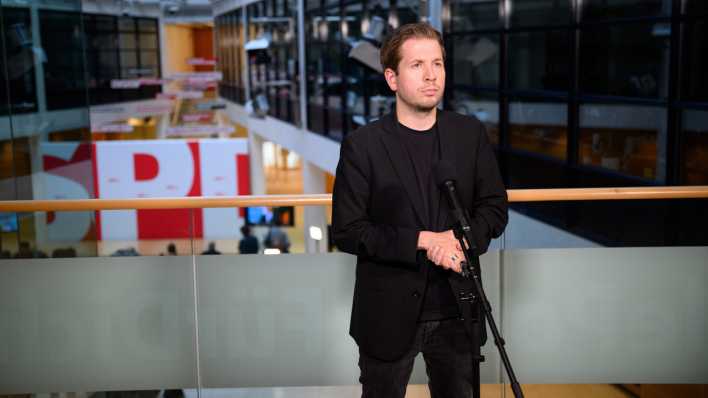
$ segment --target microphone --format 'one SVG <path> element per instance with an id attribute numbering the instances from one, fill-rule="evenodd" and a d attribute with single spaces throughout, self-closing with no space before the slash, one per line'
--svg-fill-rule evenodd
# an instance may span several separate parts
<path id="1" fill-rule="evenodd" d="M 436 183 L 446 194 L 458 224 L 454 230 L 456 238 L 462 241 L 463 247 L 466 242 L 467 246 L 462 248 L 466 261 L 462 263 L 462 276 L 474 280 L 475 291 L 470 293 L 462 292 L 460 300 L 470 302 L 480 300 L 482 312 L 481 322 L 483 328 L 485 319 L 493 334 L 495 344 L 498 348 L 503 363 L 511 382 L 511 387 L 515 398 L 524 398 L 523 392 L 513 370 L 504 346 L 505 342 L 501 336 L 491 313 L 492 309 L 482 287 L 479 263 L 474 253 L 476 249 L 466 211 L 460 204 L 456 188 L 455 169 L 447 160 L 441 160 L 435 166 L 433 171 Z M 470 266 L 469 262 L 474 262 L 474 268 Z"/>
<path id="2" fill-rule="evenodd" d="M 460 232 L 463 236 L 468 249 L 472 252 L 476 250 L 470 224 L 467 215 L 467 210 L 461 204 L 457 192 L 456 185 L 455 170 L 451 163 L 445 160 L 441 160 L 434 166 L 434 173 L 436 184 L 446 195 L 449 203 L 452 208 L 453 214 L 460 228 L 458 233 L 456 228 L 455 235 L 459 237 Z"/>

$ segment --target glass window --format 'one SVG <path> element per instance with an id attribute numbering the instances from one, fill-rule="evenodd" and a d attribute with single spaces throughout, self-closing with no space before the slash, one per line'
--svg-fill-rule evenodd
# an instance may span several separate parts
<path id="1" fill-rule="evenodd" d="M 683 111 L 683 148 L 682 155 L 683 159 L 682 182 L 687 185 L 708 185 L 708 111 L 688 110 Z"/>
<path id="2" fill-rule="evenodd" d="M 99 48 L 104 50 L 115 49 L 117 46 L 117 35 L 114 33 L 107 33 L 103 32 L 101 33 L 95 32 L 97 33 L 90 33 L 87 38 L 92 42 L 88 46 L 95 48 Z"/>
<path id="3" fill-rule="evenodd" d="M 101 70 L 109 70 L 115 68 L 118 64 L 117 65 L 118 57 L 116 51 L 101 51 L 96 54 L 98 59 L 98 63 L 97 67 L 99 68 L 99 74 Z"/>
<path id="4" fill-rule="evenodd" d="M 116 31 L 116 18 L 112 16 L 102 15 L 96 15 L 84 14 L 84 17 L 91 21 L 92 21 L 93 26 L 96 30 L 103 31 Z"/>
<path id="5" fill-rule="evenodd" d="M 484 124 L 488 135 L 493 145 L 499 145 L 499 102 L 497 93 L 489 94 L 482 94 L 471 92 L 470 90 L 454 89 L 449 99 L 450 103 L 450 109 L 461 114 L 474 116 Z"/>
<path id="6" fill-rule="evenodd" d="M 135 20 L 134 18 L 126 17 L 122 17 L 118 19 L 118 29 L 121 31 L 134 32 L 136 28 L 135 27 Z"/>
<path id="7" fill-rule="evenodd" d="M 353 42 L 362 38 L 362 23 L 363 5 L 360 3 L 353 3 L 345 7 L 345 18 L 341 25 L 343 39 L 347 41 L 350 46 Z"/>
<path id="8" fill-rule="evenodd" d="M 158 53 L 155 51 L 140 51 L 140 61 L 141 67 L 151 67 L 156 69 L 159 63 L 158 58 Z"/>
<path id="9" fill-rule="evenodd" d="M 571 22 L 570 1 L 568 0 L 561 1 L 555 0 L 513 0 L 511 3 L 511 26 L 525 26 L 538 25 L 542 26 L 563 24 L 567 24 Z"/>
<path id="10" fill-rule="evenodd" d="M 370 18 L 367 23 L 370 28 L 374 31 L 374 27 L 378 32 L 378 27 L 383 28 L 387 25 L 392 25 L 397 22 L 397 16 L 395 15 L 395 11 L 392 11 L 391 5 L 389 0 L 383 0 L 375 2 L 370 2 L 367 6 L 367 11 L 369 14 Z"/>
<path id="11" fill-rule="evenodd" d="M 25 8 L 3 7 L 2 18 L 4 49 L 4 78 L 8 79 L 9 100 L 11 107 L 12 113 L 18 113 L 33 112 L 37 110 L 37 105 L 33 46 L 34 40 L 31 27 L 29 10 Z M 7 97 L 1 101 L 7 101 Z"/>
<path id="12" fill-rule="evenodd" d="M 672 8 L 672 0 L 582 0 L 582 16 L 583 20 L 605 19 L 612 18 L 649 17 L 654 16 L 670 16 Z"/>
<path id="13" fill-rule="evenodd" d="M 137 21 L 138 25 L 138 29 L 142 32 L 157 32 L 157 21 L 154 19 L 138 19 Z"/>
<path id="14" fill-rule="evenodd" d="M 137 68 L 138 64 L 137 59 L 137 55 L 135 51 L 120 51 L 120 63 L 121 67 L 126 68 Z"/>
<path id="15" fill-rule="evenodd" d="M 567 151 L 567 104 L 548 100 L 511 100 L 509 107 L 509 118 L 510 132 L 509 143 L 512 148 L 545 155 L 560 159 L 565 159 Z"/>
<path id="16" fill-rule="evenodd" d="M 419 9 L 420 1 L 396 1 L 396 18 L 397 16 L 399 26 L 405 24 L 418 22 Z"/>
<path id="17" fill-rule="evenodd" d="M 686 0 L 686 5 L 685 10 L 688 15 L 708 15 L 708 2 L 704 0 Z"/>
<path id="18" fill-rule="evenodd" d="M 299 82 L 297 62 L 298 58 L 297 37 L 295 19 L 295 3 L 282 0 L 277 5 L 270 2 L 258 2 L 248 6 L 249 29 L 248 40 L 253 40 L 267 34 L 271 39 L 269 46 L 264 50 L 257 50 L 249 52 L 247 60 L 250 72 L 249 81 L 252 97 L 267 100 L 268 114 L 290 123 L 299 124 L 298 116 Z M 269 23 L 265 23 L 256 19 L 259 15 L 273 16 L 275 15 L 289 17 L 293 19 Z M 339 20 L 338 15 L 332 15 L 338 18 L 330 18 L 329 22 L 333 27 L 331 35 L 339 35 Z M 235 48 L 232 57 L 226 61 L 235 64 L 240 62 L 240 48 Z M 234 67 L 230 76 L 232 81 L 240 81 L 240 71 L 239 67 Z M 236 31 L 237 24 L 235 22 L 230 36 L 234 38 L 234 42 L 238 42 L 240 35 Z"/>
<path id="19" fill-rule="evenodd" d="M 44 65 L 44 83 L 47 108 L 51 110 L 74 107 L 86 106 L 86 95 L 84 55 L 82 50 L 84 37 L 81 33 L 81 14 L 77 13 L 40 10 L 39 12 L 42 47 L 46 56 L 46 61 Z"/>
<path id="20" fill-rule="evenodd" d="M 319 30 L 319 22 L 320 10 L 316 9 L 311 11 L 307 11 L 305 20 L 306 50 L 305 54 L 306 58 L 307 99 L 308 125 L 309 130 L 321 134 L 325 134 L 325 122 L 326 112 L 324 108 L 324 94 L 323 79 L 324 57 L 326 45 L 324 41 L 320 39 Z M 319 5 L 319 1 L 308 4 Z"/>
<path id="21" fill-rule="evenodd" d="M 683 99 L 690 101 L 701 101 L 708 102 L 708 75 L 706 72 L 708 69 L 708 36 L 708 22 L 704 20 L 691 22 L 686 23 L 685 42 L 685 62 L 682 63 L 683 73 Z"/>
<path id="22" fill-rule="evenodd" d="M 139 36 L 139 45 L 142 50 L 148 49 L 156 49 L 159 47 L 158 44 L 157 35 L 148 33 L 141 33 Z"/>
<path id="23" fill-rule="evenodd" d="M 153 18 L 120 17 L 88 14 L 83 14 L 85 25 L 85 52 L 86 68 L 88 73 L 89 99 L 91 104 L 99 104 L 148 98 L 153 98 L 155 94 L 153 86 L 147 89 L 127 89 L 113 90 L 110 86 L 111 80 L 134 78 L 144 76 L 159 77 L 159 46 L 156 32 L 157 20 Z M 136 33 L 138 25 L 145 33 Z M 59 49 L 65 53 L 67 45 L 65 45 Z M 80 45 L 70 47 L 80 49 Z"/>
<path id="24" fill-rule="evenodd" d="M 499 0 L 452 0 L 450 3 L 450 19 L 449 24 L 451 32 L 484 29 L 493 29 L 499 27 Z"/>
<path id="25" fill-rule="evenodd" d="M 468 85 L 478 87 L 497 88 L 499 81 L 499 39 L 498 35 L 479 35 L 471 36 L 465 35 L 463 36 L 455 36 L 452 40 L 452 53 L 447 55 L 451 58 L 453 72 L 452 75 L 455 84 Z"/>
<path id="26" fill-rule="evenodd" d="M 548 90 L 565 91 L 569 89 L 570 79 L 570 52 L 571 48 L 570 36 L 567 31 L 547 31 L 543 32 L 530 32 L 510 34 L 508 43 L 509 59 L 509 87 L 513 89 L 528 90 Z"/>
<path id="27" fill-rule="evenodd" d="M 135 33 L 129 33 L 121 32 L 119 36 L 119 45 L 121 49 L 135 49 L 137 44 L 136 41 L 136 37 Z"/>
<path id="28" fill-rule="evenodd" d="M 616 104 L 581 105 L 580 115 L 579 160 L 581 164 L 599 167 L 628 175 L 646 179 L 662 181 L 664 177 L 663 173 L 664 163 L 657 155 L 665 153 L 665 148 L 657 148 L 664 145 L 666 135 L 667 115 L 666 109 L 662 107 Z"/>
<path id="29" fill-rule="evenodd" d="M 580 39 L 580 71 L 579 80 L 581 91 L 590 94 L 658 98 L 666 98 L 668 89 L 668 70 L 670 49 L 669 45 L 670 27 L 668 23 L 642 23 L 638 24 L 618 25 L 581 30 Z"/>

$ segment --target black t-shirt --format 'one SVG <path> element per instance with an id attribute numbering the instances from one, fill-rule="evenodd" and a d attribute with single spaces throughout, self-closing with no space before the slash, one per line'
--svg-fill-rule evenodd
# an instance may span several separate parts
<path id="1" fill-rule="evenodd" d="M 399 133 L 412 162 L 418 185 L 418 192 L 423 201 L 425 215 L 423 220 L 427 229 L 433 231 L 437 220 L 438 209 L 433 203 L 439 203 L 441 193 L 436 186 L 432 172 L 433 167 L 439 158 L 439 144 L 437 126 L 425 131 L 417 131 L 400 124 Z M 430 262 L 424 252 L 418 254 L 426 259 L 427 265 L 431 267 L 428 273 L 427 287 L 424 298 L 423 310 L 418 321 L 440 320 L 459 316 L 459 310 L 448 281 L 449 271 Z"/>

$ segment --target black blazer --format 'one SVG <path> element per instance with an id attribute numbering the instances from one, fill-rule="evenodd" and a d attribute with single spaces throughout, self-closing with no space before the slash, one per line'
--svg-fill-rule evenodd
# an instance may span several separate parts
<path id="1" fill-rule="evenodd" d="M 411 159 L 398 136 L 395 115 L 390 114 L 348 135 L 341 146 L 333 194 L 332 229 L 334 242 L 340 250 L 357 256 L 356 278 L 350 327 L 350 333 L 365 354 L 384 360 L 394 360 L 403 356 L 412 345 L 426 287 L 427 273 L 431 266 L 426 260 L 425 252 L 417 250 L 418 233 L 423 230 L 423 208 Z M 500 176 L 497 163 L 483 125 L 475 118 L 445 111 L 438 111 L 438 127 L 441 155 L 455 167 L 459 199 L 469 211 L 478 256 L 486 251 L 491 239 L 501 235 L 508 220 L 506 191 Z M 437 200 L 430 205 L 438 207 L 436 232 L 449 230 L 454 225 L 447 200 Z M 449 281 L 458 303 L 462 291 L 472 291 L 474 284 L 451 271 Z M 470 332 L 481 325 L 470 320 L 466 324 Z"/>

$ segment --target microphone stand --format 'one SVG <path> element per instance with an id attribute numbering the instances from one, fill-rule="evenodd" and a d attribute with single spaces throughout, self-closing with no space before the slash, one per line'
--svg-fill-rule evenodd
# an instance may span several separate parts
<path id="1" fill-rule="evenodd" d="M 507 374 L 509 378 L 511 387 L 515 398 L 523 398 L 524 396 L 519 383 L 515 375 L 504 346 L 505 342 L 500 334 L 492 314 L 492 309 L 483 288 L 480 280 L 479 263 L 479 259 L 473 252 L 476 248 L 472 242 L 471 231 L 466 214 L 459 210 L 454 210 L 460 221 L 456 225 L 454 229 L 454 233 L 460 244 L 466 261 L 461 263 L 462 269 L 462 276 L 473 281 L 476 292 L 476 296 L 481 301 L 482 313 L 482 327 L 484 327 L 484 320 L 485 318 L 492 332 L 495 344 L 499 352 Z M 473 301 L 468 304 L 472 305 Z"/>

